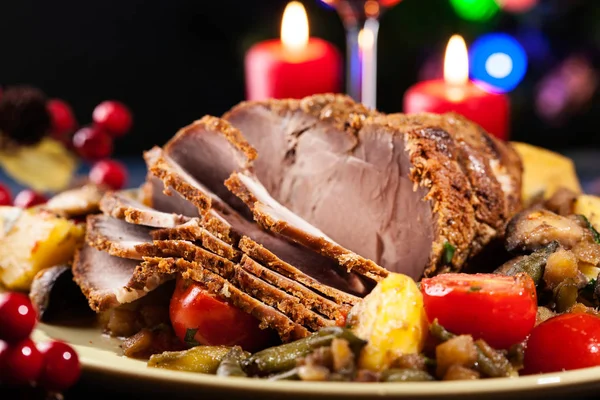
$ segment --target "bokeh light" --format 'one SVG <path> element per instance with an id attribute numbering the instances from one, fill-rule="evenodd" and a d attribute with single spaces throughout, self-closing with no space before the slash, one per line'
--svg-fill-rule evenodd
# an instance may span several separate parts
<path id="1" fill-rule="evenodd" d="M 499 7 L 495 0 L 449 0 L 456 13 L 462 18 L 467 20 L 484 22 L 488 20 L 498 13 Z"/>
<path id="2" fill-rule="evenodd" d="M 474 81 L 485 84 L 486 88 L 498 92 L 507 92 L 512 90 L 521 82 L 525 75 L 527 68 L 527 56 L 523 48 L 518 41 L 508 34 L 500 33 L 494 33 L 482 36 L 473 43 L 470 49 L 470 66 L 471 76 Z"/>
<path id="3" fill-rule="evenodd" d="M 523 13 L 530 10 L 538 4 L 538 0 L 496 0 L 501 8 L 505 11 L 516 13 Z"/>

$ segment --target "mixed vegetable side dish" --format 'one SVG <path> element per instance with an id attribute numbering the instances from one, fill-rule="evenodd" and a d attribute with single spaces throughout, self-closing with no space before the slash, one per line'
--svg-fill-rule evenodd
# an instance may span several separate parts
<path id="1" fill-rule="evenodd" d="M 389 382 L 485 379 L 561 371 L 600 365 L 600 197 L 582 194 L 571 162 L 558 154 L 524 144 L 500 143 L 457 115 L 385 115 L 358 105 L 345 97 L 323 95 L 301 100 L 240 104 L 223 118 L 206 117 L 181 130 L 168 144 L 144 153 L 150 172 L 143 188 L 115 191 L 89 184 L 59 194 L 46 203 L 27 208 L 0 207 L 0 281 L 7 290 L 27 292 L 41 321 L 58 325 L 67 317 L 91 316 L 105 333 L 122 339 L 123 355 L 147 361 L 149 367 L 218 375 L 275 380 Z M 364 184 L 373 184 L 377 199 L 350 204 L 336 215 L 335 202 L 319 196 L 320 173 L 301 184 L 296 180 L 334 164 L 335 174 L 323 181 L 341 192 L 358 176 L 367 177 L 377 167 L 390 173 L 372 175 Z M 291 124 L 283 150 L 278 186 L 269 181 L 277 166 L 268 164 L 276 158 L 257 158 L 257 151 L 232 124 L 236 124 L 261 152 L 276 146 L 260 140 L 264 127 Z M 305 196 L 303 186 L 312 187 L 319 201 Z M 319 217 L 330 218 L 335 227 L 319 224 Z M 323 153 L 317 147 L 332 139 Z M 312 168 L 311 159 L 325 164 Z"/>

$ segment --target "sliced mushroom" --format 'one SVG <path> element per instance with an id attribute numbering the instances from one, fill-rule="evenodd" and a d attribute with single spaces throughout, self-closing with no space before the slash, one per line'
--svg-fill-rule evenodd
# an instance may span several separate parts
<path id="1" fill-rule="evenodd" d="M 50 322 L 59 319 L 69 319 L 70 317 L 90 314 L 94 314 L 89 308 L 87 301 L 80 289 L 73 280 L 72 272 L 70 267 L 66 265 L 61 265 L 48 268 L 41 271 L 37 274 L 33 280 L 29 296 L 38 314 L 39 319 L 44 322 Z"/>
<path id="2" fill-rule="evenodd" d="M 575 217 L 563 217 L 548 210 L 540 209 L 529 209 L 517 214 L 509 223 L 507 228 L 505 248 L 510 252 L 517 252 L 534 251 L 550 244 L 551 242 L 556 241 L 565 248 L 570 249 L 590 234 Z"/>

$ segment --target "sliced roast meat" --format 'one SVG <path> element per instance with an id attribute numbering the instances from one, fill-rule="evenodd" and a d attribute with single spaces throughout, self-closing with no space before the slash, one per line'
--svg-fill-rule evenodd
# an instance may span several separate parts
<path id="1" fill-rule="evenodd" d="M 276 309 L 263 303 L 237 288 L 221 276 L 211 271 L 198 262 L 192 262 L 179 258 L 147 258 L 143 264 L 145 268 L 168 274 L 177 273 L 186 279 L 190 279 L 201 283 L 206 286 L 209 291 L 219 297 L 230 302 L 235 306 L 257 318 L 261 323 L 261 328 L 272 328 L 277 331 L 281 338 L 285 342 L 294 340 L 308 336 L 310 332 L 300 324 L 296 323 Z"/>
<path id="2" fill-rule="evenodd" d="M 415 278 L 451 269 L 458 270 L 487 243 L 501 235 L 507 222 L 520 206 L 520 177 L 521 165 L 518 155 L 509 145 L 493 139 L 480 128 L 455 115 L 433 116 L 428 115 L 390 116 L 366 109 L 344 95 L 318 95 L 299 100 L 273 100 L 240 103 L 223 117 L 240 130 L 259 155 L 252 165 L 258 179 L 277 202 L 323 232 L 336 243 L 392 271 L 405 273 Z M 444 252 L 447 242 L 457 249 L 449 265 L 445 261 Z"/>
<path id="3" fill-rule="evenodd" d="M 98 250 L 85 244 L 76 252 L 73 265 L 73 278 L 87 298 L 90 306 L 94 311 L 98 312 L 137 300 L 156 288 L 161 284 L 173 276 L 156 270 L 138 274 L 136 268 L 140 261 L 111 256 L 106 252 Z M 137 282 L 138 289 L 132 287 L 131 282 Z"/>
<path id="4" fill-rule="evenodd" d="M 241 257 L 241 252 L 229 244 L 220 239 L 206 229 L 202 227 L 199 219 L 195 218 L 183 224 L 173 228 L 168 228 L 158 229 L 150 233 L 154 240 L 172 240 L 199 241 L 203 247 L 213 252 L 218 255 L 237 262 Z"/>
<path id="5" fill-rule="evenodd" d="M 136 245 L 152 241 L 149 228 L 138 225 L 130 224 L 118 219 L 102 214 L 92 215 L 87 217 L 86 240 L 88 244 L 99 250 L 108 252 L 111 255 L 124 258 L 141 260 L 142 257 L 135 248 Z"/>
<path id="6" fill-rule="evenodd" d="M 227 187 L 247 204 L 252 211 L 255 219 L 261 226 L 290 240 L 306 247 L 322 255 L 333 259 L 349 272 L 354 271 L 378 282 L 388 275 L 388 271 L 374 263 L 341 246 L 316 228 L 280 204 L 272 198 L 261 183 L 253 176 L 249 172 L 241 173 L 234 172 L 226 182 Z"/>
<path id="7" fill-rule="evenodd" d="M 190 218 L 179 214 L 162 212 L 147 206 L 141 203 L 135 199 L 121 192 L 108 192 L 101 198 L 99 206 L 101 211 L 106 215 L 123 220 L 131 224 L 142 225 L 150 227 L 163 228 L 173 228 L 188 221 Z"/>
<path id="8" fill-rule="evenodd" d="M 142 190 L 145 200 L 142 204 L 146 204 L 156 210 L 168 213 L 175 213 L 190 217 L 197 217 L 200 215 L 198 209 L 190 202 L 185 199 L 170 187 L 165 188 L 165 187 L 161 179 L 153 175 L 149 172 L 146 177 L 146 181 Z M 147 169 L 151 169 L 149 165 Z"/>
<path id="9" fill-rule="evenodd" d="M 257 155 L 255 149 L 248 144 L 240 132 L 225 120 L 210 116 L 206 116 L 201 119 L 181 129 L 164 147 L 165 154 L 173 160 L 189 174 L 204 185 L 220 199 L 242 214 L 247 213 L 247 209 L 242 202 L 224 187 L 224 182 L 233 171 L 250 166 L 251 161 L 255 159 Z"/>

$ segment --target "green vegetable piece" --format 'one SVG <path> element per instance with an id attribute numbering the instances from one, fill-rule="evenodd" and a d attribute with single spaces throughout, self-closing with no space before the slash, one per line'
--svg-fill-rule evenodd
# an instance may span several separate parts
<path id="1" fill-rule="evenodd" d="M 422 381 L 433 381 L 435 378 L 428 373 L 424 371 L 415 369 L 390 369 L 383 372 L 380 379 L 384 382 L 399 382 Z"/>
<path id="2" fill-rule="evenodd" d="M 247 375 L 242 368 L 241 364 L 243 360 L 247 358 L 249 354 L 243 351 L 241 347 L 235 346 L 225 355 L 218 368 L 216 372 L 216 376 L 233 376 L 246 377 Z"/>
<path id="3" fill-rule="evenodd" d="M 582 219 L 589 230 L 591 231 L 594 242 L 600 244 L 600 234 L 594 227 L 588 219 L 588 218 L 583 215 L 579 214 L 578 213 L 578 217 Z"/>
<path id="4" fill-rule="evenodd" d="M 244 361 L 244 368 L 250 375 L 267 375 L 293 369 L 296 365 L 296 360 L 307 355 L 317 348 L 330 345 L 334 338 L 342 338 L 347 340 L 354 353 L 357 354 L 367 342 L 352 334 L 350 330 L 339 327 L 328 327 L 320 330 L 305 338 L 292 342 L 263 350 L 254 354 Z"/>
<path id="5" fill-rule="evenodd" d="M 184 342 L 189 346 L 198 346 L 201 344 L 194 339 L 198 329 L 187 328 L 186 333 L 184 338 Z"/>
<path id="6" fill-rule="evenodd" d="M 543 276 L 548 257 L 558 249 L 558 242 L 554 241 L 543 248 L 538 250 L 531 254 L 520 258 L 516 262 L 510 261 L 506 263 L 494 271 L 496 273 L 509 276 L 515 276 L 520 273 L 526 273 L 532 278 L 536 285 L 540 283 Z"/>
<path id="7" fill-rule="evenodd" d="M 561 282 L 553 291 L 556 305 L 556 311 L 560 313 L 565 312 L 572 306 L 576 303 L 579 293 L 578 287 L 575 281 L 571 277 Z"/>
<path id="8" fill-rule="evenodd" d="M 451 264 L 451 262 L 456 250 L 456 247 L 449 242 L 445 242 L 443 246 L 443 254 L 442 259 L 445 265 L 446 264 Z"/>
<path id="9" fill-rule="evenodd" d="M 442 326 L 441 326 L 436 318 L 430 326 L 430 332 L 434 337 L 443 342 L 444 342 L 451 339 L 456 336 L 452 333 L 448 331 Z"/>
<path id="10" fill-rule="evenodd" d="M 225 346 L 198 346 L 187 350 L 161 353 L 152 355 L 147 364 L 150 367 L 192 372 L 210 374 L 214 374 L 217 370 L 221 362 L 225 356 L 231 349 Z"/>

